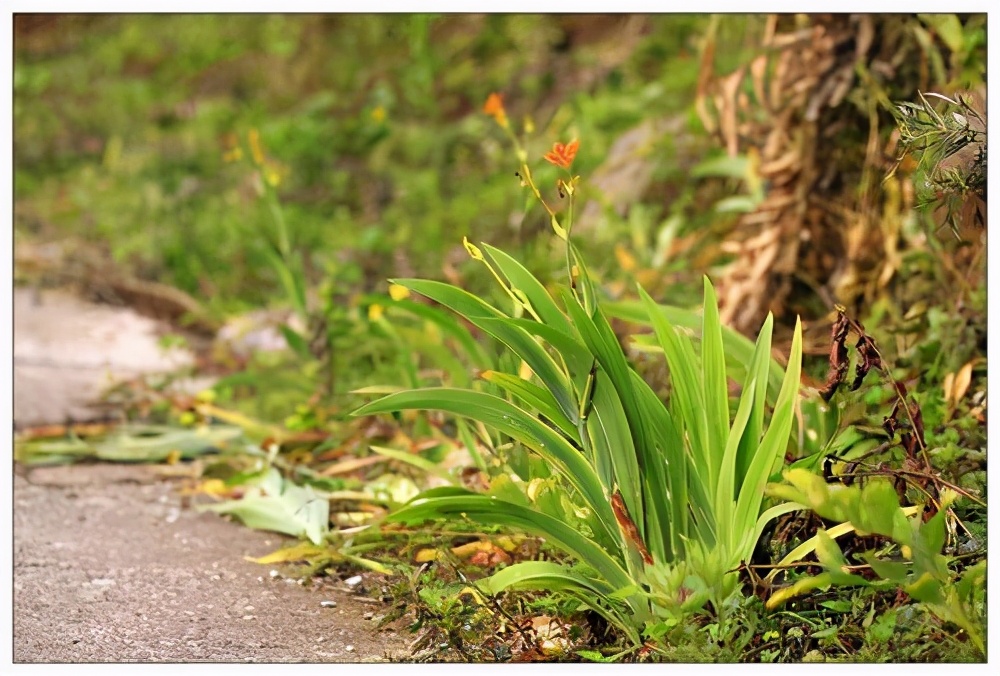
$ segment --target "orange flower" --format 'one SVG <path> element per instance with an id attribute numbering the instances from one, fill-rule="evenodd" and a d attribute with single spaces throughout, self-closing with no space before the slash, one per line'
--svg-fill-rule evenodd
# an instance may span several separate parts
<path id="1" fill-rule="evenodd" d="M 493 117 L 502 127 L 506 127 L 508 124 L 506 113 L 503 104 L 502 98 L 500 94 L 494 92 L 490 94 L 483 108 L 484 113 Z"/>
<path id="2" fill-rule="evenodd" d="M 555 143 L 552 150 L 544 155 L 544 159 L 557 166 L 568 169 L 572 163 L 578 150 L 579 144 L 579 140 L 574 140 L 567 144 Z"/>

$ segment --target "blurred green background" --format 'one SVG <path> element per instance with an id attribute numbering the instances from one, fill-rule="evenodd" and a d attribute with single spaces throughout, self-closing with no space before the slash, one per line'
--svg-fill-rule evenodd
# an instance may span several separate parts
<path id="1" fill-rule="evenodd" d="M 821 357 L 827 351 L 830 302 L 837 299 L 891 337 L 904 362 L 939 325 L 970 337 L 934 374 L 954 372 L 976 354 L 986 304 L 977 231 L 950 238 L 930 211 L 918 212 L 912 191 L 929 184 L 910 168 L 885 183 L 900 153 L 892 104 L 926 91 L 985 90 L 985 15 L 885 15 L 866 23 L 845 15 L 266 15 L 19 15 L 14 19 L 15 278 L 31 282 L 29 243 L 62 241 L 72 257 L 97 257 L 86 276 L 116 271 L 191 293 L 217 322 L 255 308 L 294 306 L 293 277 L 308 296 L 296 353 L 308 362 L 308 341 L 323 337 L 355 372 L 339 393 L 371 382 L 370 368 L 385 368 L 377 383 L 399 372 L 371 338 L 368 309 L 394 276 L 445 279 L 487 296 L 497 293 L 487 272 L 462 249 L 463 237 L 505 248 L 547 283 L 563 275 L 564 257 L 543 210 L 515 176 L 519 163 L 510 142 L 482 107 L 490 93 L 499 92 L 547 200 L 564 207 L 555 193 L 558 170 L 541 159 L 554 142 L 581 141 L 573 172 L 582 178 L 573 237 L 611 297 L 629 296 L 638 280 L 659 300 L 691 308 L 700 302 L 700 276 L 707 271 L 725 290 L 731 270 L 763 275 L 757 295 L 762 308 L 773 298 L 780 328 L 799 314 L 807 320 L 806 353 Z M 763 47 L 776 28 L 781 39 L 811 36 L 802 47 L 830 53 L 835 62 L 801 62 L 810 96 L 821 99 L 818 123 L 802 101 L 773 112 L 760 105 L 749 77 L 755 58 L 771 58 L 767 73 L 780 83 L 781 50 Z M 729 239 L 755 237 L 752 217 L 764 198 L 796 189 L 810 215 L 782 237 L 802 240 L 783 269 L 763 268 Z M 790 138 L 802 166 L 793 189 L 776 184 L 768 173 L 767 134 Z M 706 130 L 705 111 L 724 123 L 719 95 L 731 81 L 738 112 L 737 153 L 727 154 L 724 129 Z M 957 283 L 969 292 L 959 312 L 934 294 Z M 284 402 L 257 411 L 274 418 L 289 406 Z M 292 361 L 289 379 L 299 383 L 303 366 Z M 821 379 L 825 366 L 818 362 L 806 370 Z M 736 326 L 753 332 L 762 316 Z M 284 237 L 288 244 L 283 263 L 275 263 Z M 971 281 L 955 281 L 960 268 Z"/>
<path id="2" fill-rule="evenodd" d="M 262 253 L 274 229 L 268 205 L 256 196 L 247 166 L 223 161 L 234 141 L 256 128 L 268 160 L 280 177 L 279 194 L 293 246 L 307 253 L 305 265 L 312 282 L 331 278 L 351 289 L 378 289 L 387 276 L 405 274 L 440 276 L 443 263 L 466 264 L 459 245 L 463 236 L 518 248 L 538 266 L 559 260 L 536 235 L 547 232 L 547 223 L 516 188 L 516 159 L 492 120 L 479 112 L 489 92 L 501 92 L 517 128 L 530 116 L 536 129 L 527 144 L 535 162 L 555 140 L 583 139 L 574 170 L 585 177 L 598 168 L 616 137 L 646 119 L 679 116 L 678 135 L 708 142 L 691 112 L 697 78 L 699 45 L 708 16 L 344 15 L 143 15 L 135 16 L 19 16 L 16 26 L 15 111 L 15 227 L 18 237 L 53 238 L 72 235 L 107 248 L 117 261 L 143 276 L 178 286 L 222 313 L 267 303 L 281 289 Z M 677 138 L 660 137 L 645 152 L 663 192 L 686 169 L 675 162 Z M 751 17 L 726 22 L 729 66 L 739 60 L 739 45 L 752 39 L 760 21 Z M 616 241 L 629 227 L 610 211 L 588 245 Z M 658 224 L 670 207 L 658 199 L 639 217 Z M 540 167 L 543 185 L 557 173 Z"/>

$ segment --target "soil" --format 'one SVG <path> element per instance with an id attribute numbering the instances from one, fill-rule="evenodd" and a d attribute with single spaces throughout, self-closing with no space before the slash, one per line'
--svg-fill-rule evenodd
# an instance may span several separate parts
<path id="1" fill-rule="evenodd" d="M 276 534 L 254 531 L 211 514 L 182 507 L 177 480 L 163 477 L 163 467 L 147 465 L 81 465 L 32 469 L 14 476 L 14 575 L 13 662 L 365 662 L 406 660 L 409 637 L 405 629 L 377 629 L 376 624 L 388 608 L 377 600 L 355 594 L 341 581 L 326 581 L 306 587 L 268 567 L 245 560 L 245 556 L 258 557 L 276 550 L 288 540 Z"/>

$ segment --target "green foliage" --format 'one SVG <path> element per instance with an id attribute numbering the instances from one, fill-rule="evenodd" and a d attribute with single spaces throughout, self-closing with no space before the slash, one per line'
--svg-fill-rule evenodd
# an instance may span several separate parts
<path id="1" fill-rule="evenodd" d="M 511 165 L 483 133 L 489 120 L 475 113 L 493 89 L 552 104 L 537 122 L 540 129 L 560 130 L 572 120 L 600 158 L 618 135 L 655 110 L 660 114 L 680 113 L 694 90 L 698 69 L 694 43 L 706 16 L 649 17 L 647 33 L 636 41 L 634 54 L 608 73 L 598 63 L 599 45 L 556 55 L 551 47 L 566 36 L 560 17 L 548 15 L 442 15 L 242 16 L 125 15 L 58 18 L 39 36 L 17 34 L 14 74 L 16 229 L 52 237 L 73 234 L 109 245 L 117 261 L 206 299 L 214 311 L 226 312 L 266 303 L 283 289 L 270 257 L 274 214 L 260 192 L 271 188 L 244 167 L 223 161 L 233 141 L 255 128 L 280 183 L 273 187 L 283 202 L 290 250 L 302 253 L 302 270 L 312 285 L 331 275 L 339 287 L 372 292 L 380 261 L 403 250 L 416 275 L 438 275 L 457 228 L 485 228 L 542 267 L 550 265 L 546 250 L 533 242 L 540 219 L 536 209 L 504 227 L 522 206 L 510 198 Z M 599 75 L 591 88 L 565 87 L 559 76 L 568 71 Z M 662 58 L 686 52 L 675 68 L 662 68 Z"/>
<path id="2" fill-rule="evenodd" d="M 239 499 L 205 505 L 199 509 L 216 513 L 233 515 L 252 528 L 275 531 L 298 537 L 303 535 L 314 544 L 321 544 L 329 528 L 329 505 L 327 501 L 319 498 L 310 486 L 299 486 L 283 478 L 277 469 L 271 468 L 256 482 L 248 486 L 248 493 Z"/>
<path id="3" fill-rule="evenodd" d="M 436 388 L 396 393 L 360 408 L 356 415 L 411 409 L 435 409 L 475 420 L 521 444 L 546 461 L 560 479 L 548 495 L 562 497 L 545 509 L 540 492 L 529 494 L 529 505 L 455 489 L 418 496 L 409 506 L 388 516 L 392 522 L 417 523 L 436 518 L 457 518 L 518 528 L 542 536 L 574 557 L 584 568 L 572 570 L 533 562 L 517 563 L 487 581 L 487 589 L 553 587 L 573 593 L 637 641 L 639 629 L 659 614 L 695 610 L 711 598 L 718 610 L 734 588 L 736 567 L 749 556 L 766 522 L 793 507 L 784 505 L 762 512 L 764 485 L 784 454 L 792 424 L 802 349 L 798 330 L 770 424 L 765 426 L 766 387 L 770 364 L 770 319 L 744 368 L 747 374 L 735 419 L 729 415 L 726 359 L 714 292 L 706 278 L 701 356 L 696 355 L 690 339 L 671 324 L 647 294 L 642 301 L 670 367 L 675 394 L 668 409 L 629 366 L 601 308 L 588 292 L 592 285 L 579 258 L 575 258 L 580 273 L 574 291 L 562 290 L 563 311 L 541 284 L 516 261 L 493 247 L 483 246 L 516 308 L 533 318 L 515 318 L 458 287 L 431 281 L 401 280 L 394 282 L 447 306 L 513 351 L 531 371 L 531 378 L 491 370 L 483 378 L 507 392 L 509 399 L 471 390 Z"/>
<path id="4" fill-rule="evenodd" d="M 862 487 L 827 484 L 822 477 L 803 470 L 791 469 L 784 473 L 785 483 L 768 486 L 768 493 L 775 497 L 807 506 L 825 519 L 849 523 L 859 535 L 879 534 L 899 546 L 903 559 L 894 559 L 868 551 L 860 556 L 878 578 L 873 581 L 851 572 L 847 560 L 833 537 L 825 529 L 818 530 L 813 547 L 824 572 L 818 575 L 799 578 L 795 583 L 772 595 L 767 605 L 774 607 L 799 594 L 833 585 L 889 586 L 901 589 L 940 618 L 965 630 L 973 644 L 981 651 L 985 651 L 983 622 L 986 560 L 966 568 L 956 581 L 949 568 L 949 559 L 941 553 L 946 538 L 945 521 L 950 500 L 945 500 L 940 510 L 925 523 L 920 510 L 905 510 L 900 507 L 895 489 L 888 480 L 873 480 Z M 797 550 L 789 558 L 796 561 L 800 555 Z M 908 519 L 907 511 L 917 513 Z"/>

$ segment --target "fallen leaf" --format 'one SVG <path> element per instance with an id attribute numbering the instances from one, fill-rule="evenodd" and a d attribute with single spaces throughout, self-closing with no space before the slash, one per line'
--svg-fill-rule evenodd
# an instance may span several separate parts
<path id="1" fill-rule="evenodd" d="M 332 476 L 340 474 L 344 474 L 385 461 L 383 457 L 377 455 L 373 455 L 363 458 L 351 458 L 332 465 L 318 473 L 323 476 Z"/>
<path id="2" fill-rule="evenodd" d="M 294 545 L 276 550 L 270 554 L 258 558 L 250 557 L 245 557 L 246 560 L 261 564 L 287 563 L 298 561 L 307 561 L 319 555 L 324 555 L 328 556 L 334 553 L 329 548 L 315 545 L 310 543 L 298 543 Z"/>
<path id="3" fill-rule="evenodd" d="M 970 386 L 973 366 L 973 362 L 971 360 L 961 368 L 955 377 L 953 387 L 951 392 L 953 404 L 956 404 L 963 399 Z"/>
<path id="4" fill-rule="evenodd" d="M 952 395 L 954 387 L 955 375 L 954 373 L 947 373 L 944 378 L 942 384 L 943 396 L 946 406 L 952 406 Z"/>
<path id="5" fill-rule="evenodd" d="M 210 511 L 234 516 L 251 528 L 279 532 L 298 537 L 304 536 L 317 545 L 321 543 L 329 529 L 329 501 L 319 497 L 311 487 L 297 485 L 292 482 L 284 480 L 278 470 L 272 468 L 259 483 L 248 488 L 246 494 L 240 499 L 196 507 L 200 511 Z"/>
<path id="6" fill-rule="evenodd" d="M 441 554 L 440 551 L 434 548 L 423 548 L 416 553 L 414 560 L 417 563 L 425 563 L 437 560 L 439 559 Z"/>

